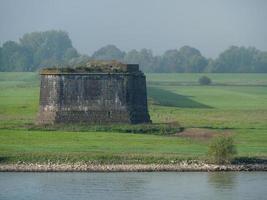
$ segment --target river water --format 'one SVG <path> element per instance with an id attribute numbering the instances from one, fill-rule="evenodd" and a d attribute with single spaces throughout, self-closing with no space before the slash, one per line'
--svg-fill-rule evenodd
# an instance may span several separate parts
<path id="1" fill-rule="evenodd" d="M 261 172 L 184 172 L 180 173 L 168 172 L 149 172 L 147 173 L 0 173 L 0 200 L 80 200 L 133 200 L 137 199 L 148 200 L 175 200 L 180 199 L 191 200 L 239 200 L 267 200 L 267 172 Z"/>

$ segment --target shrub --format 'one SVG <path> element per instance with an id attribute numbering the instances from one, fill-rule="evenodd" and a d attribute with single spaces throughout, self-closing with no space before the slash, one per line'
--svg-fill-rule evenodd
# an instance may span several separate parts
<path id="1" fill-rule="evenodd" d="M 211 83 L 211 79 L 209 77 L 205 76 L 201 76 L 198 81 L 200 85 L 210 85 Z"/>
<path id="2" fill-rule="evenodd" d="M 168 123 L 162 123 L 134 124 L 136 125 L 130 124 L 109 124 L 97 125 L 80 123 L 74 124 L 65 124 L 41 125 L 33 125 L 29 127 L 29 130 L 36 130 L 55 131 L 60 130 L 64 131 L 91 132 L 91 131 L 98 132 L 118 132 L 123 133 L 144 134 L 165 135 L 171 135 L 182 131 L 183 129 L 178 122 L 170 122 Z"/>
<path id="3" fill-rule="evenodd" d="M 234 142 L 232 137 L 220 136 L 221 137 L 217 137 L 212 140 L 209 146 L 208 153 L 212 160 L 214 162 L 217 164 L 223 164 L 230 163 L 233 157 L 237 152 L 235 147 Z"/>

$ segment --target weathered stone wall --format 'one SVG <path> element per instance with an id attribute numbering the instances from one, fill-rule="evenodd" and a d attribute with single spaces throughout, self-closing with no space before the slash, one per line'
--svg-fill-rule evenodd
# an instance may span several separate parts
<path id="1" fill-rule="evenodd" d="M 144 74 L 139 71 L 134 72 L 120 73 L 60 73 L 48 74 L 50 73 L 41 74 L 40 101 L 40 105 L 38 119 L 38 123 L 42 124 L 57 123 L 78 122 L 95 123 L 99 124 L 104 123 L 146 123 L 151 121 L 148 112 L 147 105 L 146 82 Z"/>

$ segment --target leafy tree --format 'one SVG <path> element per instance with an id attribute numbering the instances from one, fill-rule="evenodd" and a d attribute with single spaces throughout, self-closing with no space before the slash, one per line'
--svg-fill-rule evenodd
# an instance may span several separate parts
<path id="1" fill-rule="evenodd" d="M 77 58 L 79 55 L 76 49 L 72 47 L 67 49 L 66 49 L 64 53 L 63 60 L 67 62 L 72 59 L 75 58 Z"/>
<path id="2" fill-rule="evenodd" d="M 124 57 L 125 53 L 123 52 L 114 45 L 108 45 L 101 48 L 95 52 L 93 53 L 92 58 L 98 60 L 117 60 L 122 61 Z"/>
<path id="3" fill-rule="evenodd" d="M 3 71 L 29 71 L 30 60 L 28 56 L 28 52 L 22 47 L 17 43 L 13 41 L 8 41 L 4 43 L 2 49 L 2 63 L 1 63 Z"/>
<path id="4" fill-rule="evenodd" d="M 185 71 L 186 72 L 192 72 L 196 73 L 203 72 L 205 68 L 206 68 L 208 63 L 207 59 L 202 56 L 196 55 L 193 56 L 188 60 L 187 65 Z"/>
<path id="5" fill-rule="evenodd" d="M 30 52 L 31 52 L 32 56 L 33 63 L 32 64 L 34 69 L 35 69 L 46 66 L 62 63 L 66 59 L 66 55 L 67 55 L 67 59 L 70 59 L 77 56 L 77 51 L 75 54 L 74 51 L 75 51 L 72 46 L 72 43 L 67 33 L 63 31 L 58 31 L 52 30 L 50 31 L 40 32 L 36 32 L 25 34 L 20 40 L 21 45 L 25 48 Z M 72 51 L 71 55 L 71 52 L 68 51 Z"/>
<path id="6" fill-rule="evenodd" d="M 19 43 L 12 41 L 8 41 L 4 43 L 1 51 L 2 57 L 0 65 L 0 71 L 33 71 L 45 66 L 49 66 L 62 63 L 66 63 L 71 59 L 79 56 L 76 50 L 72 46 L 71 40 L 69 38 L 67 33 L 63 31 L 59 31 L 51 30 L 53 31 L 38 32 L 28 33 L 23 36 L 19 41 Z"/>
<path id="7" fill-rule="evenodd" d="M 257 72 L 263 73 L 267 73 L 267 52 L 261 52 L 256 56 L 256 60 L 252 71 Z"/>
<path id="8" fill-rule="evenodd" d="M 207 59 L 202 56 L 199 50 L 196 49 L 188 46 L 184 46 L 178 50 L 174 49 L 175 50 L 167 50 L 162 56 L 161 67 L 163 72 L 203 72 L 206 67 L 208 63 Z"/>
<path id="9" fill-rule="evenodd" d="M 214 66 L 212 70 L 212 72 L 225 72 L 229 73 L 244 72 L 256 72 L 254 71 L 253 71 L 253 67 L 256 61 L 257 56 L 260 52 L 256 49 L 251 47 L 247 48 L 243 47 L 232 46 L 220 54 L 218 58 L 215 61 Z"/>
<path id="10" fill-rule="evenodd" d="M 183 65 L 183 61 L 179 51 L 175 49 L 176 50 L 168 50 L 163 54 L 162 59 L 161 65 L 162 71 L 163 72 L 184 72 L 184 70 L 182 66 Z"/>
<path id="11" fill-rule="evenodd" d="M 152 70 L 152 72 L 159 73 L 169 72 L 168 71 L 168 69 L 163 67 L 162 68 L 163 64 L 162 57 L 160 56 L 154 56 L 154 60 Z"/>
<path id="12" fill-rule="evenodd" d="M 223 52 L 215 59 L 207 59 L 202 55 L 198 49 L 188 46 L 184 46 L 179 49 L 168 50 L 162 55 L 154 56 L 152 50 L 143 48 L 141 51 L 133 50 L 126 53 L 122 51 L 114 45 L 108 45 L 101 48 L 94 53 L 91 57 L 84 55 L 80 55 L 75 48 L 73 48 L 72 43 L 67 33 L 63 31 L 59 31 L 51 30 L 51 31 L 27 33 L 18 42 L 10 41 L 5 42 L 0 49 L 0 71 L 34 71 L 44 67 L 59 64 L 67 64 L 72 65 L 81 62 L 85 62 L 91 59 L 102 60 L 116 60 L 128 63 L 135 63 L 140 65 L 140 69 L 146 72 L 168 72 L 166 73 L 179 72 L 181 73 L 186 72 L 194 73 L 203 72 L 219 72 L 223 73 L 254 72 L 267 73 L 267 52 L 260 51 L 252 47 L 247 48 L 243 47 L 232 46 Z"/>
<path id="13" fill-rule="evenodd" d="M 146 48 L 142 49 L 141 48 L 139 60 L 138 64 L 140 64 L 140 68 L 147 72 L 152 72 L 153 70 L 154 59 L 152 50 L 148 49 L 144 49 Z"/>
<path id="14" fill-rule="evenodd" d="M 189 46 L 183 46 L 179 51 L 182 61 L 182 67 L 184 72 L 203 72 L 206 67 L 208 63 L 207 59 L 201 55 L 200 51 L 196 49 Z"/>
<path id="15" fill-rule="evenodd" d="M 136 64 L 140 64 L 140 55 L 138 51 L 134 49 L 135 50 L 132 50 L 126 53 L 124 57 L 124 61 L 127 63 Z"/>
<path id="16" fill-rule="evenodd" d="M 201 55 L 200 51 L 195 48 L 188 46 L 184 46 L 180 48 L 179 51 L 181 54 L 182 55 L 185 57 L 190 57 L 194 55 L 199 55 L 199 56 Z"/>
<path id="17" fill-rule="evenodd" d="M 230 163 L 230 162 L 235 154 L 237 153 L 235 145 L 232 137 L 220 136 L 221 137 L 217 137 L 212 140 L 209 146 L 208 153 L 208 154 L 212 159 L 215 163 L 219 164 L 223 164 Z"/>
<path id="18" fill-rule="evenodd" d="M 124 62 L 129 63 L 135 64 L 139 64 L 140 65 L 140 69 L 144 71 L 145 72 L 153 72 L 154 70 L 154 57 L 152 51 L 153 50 L 146 49 L 142 49 L 142 50 L 138 52 L 137 50 L 132 50 L 125 54 L 124 58 Z"/>
<path id="19" fill-rule="evenodd" d="M 3 60 L 2 51 L 2 47 L 0 47 L 0 71 L 4 71 L 3 66 Z"/>

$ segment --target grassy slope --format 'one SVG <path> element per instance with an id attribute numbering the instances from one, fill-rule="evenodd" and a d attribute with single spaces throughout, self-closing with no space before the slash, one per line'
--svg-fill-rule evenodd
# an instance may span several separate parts
<path id="1" fill-rule="evenodd" d="M 33 73 L 0 73 L 0 162 L 14 162 L 19 160 L 30 161 L 37 161 L 58 160 L 63 162 L 85 160 L 101 162 L 166 162 L 188 158 L 204 157 L 207 150 L 207 141 L 176 137 L 134 134 L 98 132 L 29 131 L 26 126 L 33 122 L 37 112 L 39 91 L 38 84 L 38 76 Z M 196 81 L 201 74 L 147 74 L 148 83 L 149 107 L 153 122 L 160 122 L 178 120 L 184 127 L 206 127 L 220 129 L 231 129 L 236 140 L 239 156 L 248 156 L 267 157 L 267 74 L 209 74 L 216 86 L 196 86 Z"/>

